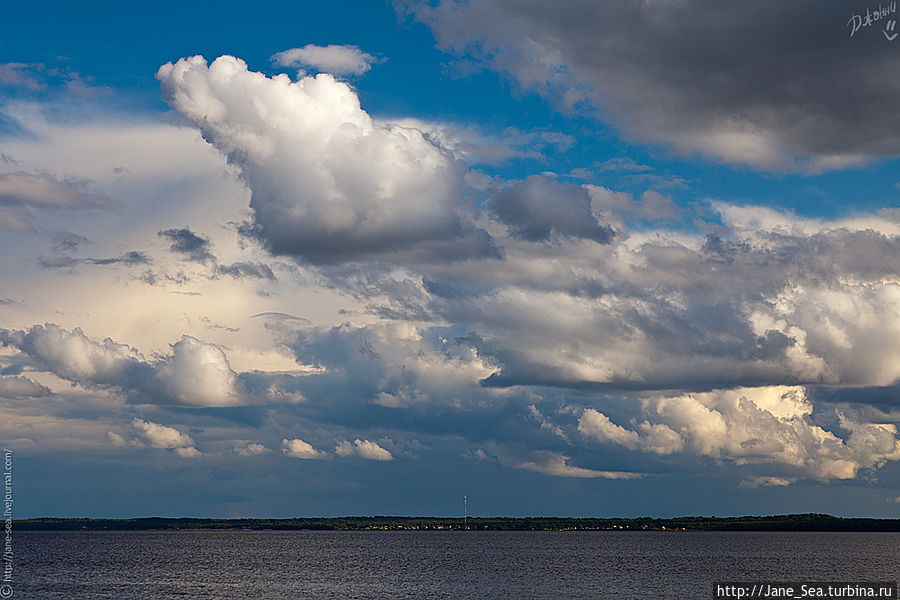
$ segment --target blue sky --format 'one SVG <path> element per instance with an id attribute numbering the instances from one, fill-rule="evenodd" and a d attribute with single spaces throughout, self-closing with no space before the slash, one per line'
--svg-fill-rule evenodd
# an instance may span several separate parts
<path id="1" fill-rule="evenodd" d="M 15 454 L 16 516 L 270 516 L 368 514 L 454 515 L 467 493 L 471 514 L 607 516 L 814 512 L 894 517 L 899 507 L 900 266 L 898 44 L 885 29 L 891 14 L 849 35 L 860 2 L 732 7 L 699 0 L 680 2 L 402 2 L 161 4 L 123 9 L 119 3 L 45 3 L 7 7 L 0 45 L 0 439 Z"/>

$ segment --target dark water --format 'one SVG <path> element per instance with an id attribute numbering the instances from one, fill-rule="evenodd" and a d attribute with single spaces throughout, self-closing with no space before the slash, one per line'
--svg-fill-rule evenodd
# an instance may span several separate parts
<path id="1" fill-rule="evenodd" d="M 838 581 L 881 581 L 897 579 L 900 574 L 900 534 L 865 533 L 517 532 L 259 532 L 19 532 L 15 533 L 14 598 L 41 600 L 217 599 L 470 598 L 499 599 L 712 598 L 713 582 L 725 580 Z"/>

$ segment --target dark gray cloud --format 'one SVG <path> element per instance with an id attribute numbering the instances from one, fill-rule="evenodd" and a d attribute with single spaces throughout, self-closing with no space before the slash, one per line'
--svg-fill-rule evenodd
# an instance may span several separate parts
<path id="1" fill-rule="evenodd" d="M 137 251 L 129 251 L 119 257 L 100 259 L 88 258 L 82 259 L 85 263 L 101 265 L 121 263 L 128 265 L 132 265 L 149 264 L 151 261 L 146 253 Z"/>
<path id="2" fill-rule="evenodd" d="M 82 259 L 69 256 L 49 256 L 51 257 L 40 256 L 38 260 L 39 265 L 44 268 L 69 268 L 81 263 Z"/>
<path id="3" fill-rule="evenodd" d="M 160 231 L 158 235 L 167 239 L 170 243 L 170 249 L 174 252 L 186 255 L 189 260 L 202 263 L 215 262 L 216 258 L 211 251 L 211 246 L 209 238 L 200 236 L 193 232 L 188 227 L 178 229 L 174 228 Z"/>
<path id="4" fill-rule="evenodd" d="M 583 186 L 562 183 L 542 175 L 534 175 L 494 195 L 489 207 L 499 219 L 511 227 L 517 237 L 530 241 L 544 241 L 550 239 L 551 233 L 588 239 L 605 244 L 613 240 L 614 232 L 610 227 L 601 225 L 592 213 L 590 196 Z"/>
<path id="5" fill-rule="evenodd" d="M 270 266 L 264 263 L 236 262 L 230 265 L 221 265 L 212 250 L 212 246 L 209 238 L 198 234 L 186 227 L 161 230 L 158 235 L 169 240 L 171 244 L 170 250 L 183 255 L 190 261 L 201 263 L 210 268 L 210 277 L 227 276 L 239 279 L 262 279 L 274 281 L 276 277 Z M 151 285 L 158 283 L 159 277 L 155 274 L 151 273 L 143 280 Z M 168 275 L 166 279 L 173 280 Z"/>
<path id="6" fill-rule="evenodd" d="M 773 0 L 734 5 L 708 0 L 693 0 L 672 3 L 575 0 L 550 3 L 533 0 L 445 0 L 436 4 L 416 1 L 397 1 L 398 9 L 430 25 L 441 47 L 478 58 L 495 69 L 509 71 L 524 86 L 556 99 L 562 106 L 589 106 L 633 139 L 669 145 L 682 152 L 701 152 L 729 162 L 745 163 L 772 170 L 796 169 L 817 170 L 844 166 L 868 158 L 900 154 L 900 118 L 892 108 L 900 91 L 896 41 L 888 41 L 883 34 L 886 18 L 850 36 L 852 15 L 866 12 L 866 5 L 847 0 L 825 3 L 807 0 L 787 4 Z"/>
<path id="7" fill-rule="evenodd" d="M 270 266 L 261 263 L 237 262 L 230 265 L 217 265 L 215 272 L 220 275 L 228 276 L 240 279 L 248 278 L 253 279 L 263 279 L 272 281 L 276 278 Z"/>
<path id="8" fill-rule="evenodd" d="M 90 243 L 89 239 L 81 235 L 70 232 L 61 231 L 53 233 L 52 240 L 52 250 L 54 254 L 68 254 L 77 252 L 81 245 Z"/>
<path id="9" fill-rule="evenodd" d="M 182 285 L 190 281 L 190 278 L 184 272 L 180 271 L 174 274 L 170 274 L 164 271 L 155 271 L 151 269 L 146 269 L 137 279 L 149 285 L 154 286 L 166 282 Z M 188 293 L 186 292 L 176 291 L 175 293 Z"/>
<path id="10" fill-rule="evenodd" d="M 813 402 L 820 403 L 856 403 L 891 408 L 900 406 L 900 385 L 885 386 L 847 387 L 827 387 L 815 386 L 808 388 L 808 395 Z"/>
<path id="11" fill-rule="evenodd" d="M 82 258 L 63 255 L 52 256 L 48 257 L 42 256 L 38 258 L 39 265 L 44 268 L 70 268 L 81 264 L 94 265 L 103 265 L 122 264 L 128 266 L 150 264 L 152 261 L 146 253 L 138 251 L 129 251 L 118 257 L 102 258 L 94 258 L 86 257 Z"/>

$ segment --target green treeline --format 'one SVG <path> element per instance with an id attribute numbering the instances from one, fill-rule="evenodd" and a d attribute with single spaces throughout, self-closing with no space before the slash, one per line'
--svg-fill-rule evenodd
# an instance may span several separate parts
<path id="1" fill-rule="evenodd" d="M 792 514 L 771 516 L 716 517 L 638 518 L 488 517 L 471 517 L 465 522 L 460 518 L 430 517 L 395 517 L 391 516 L 271 519 L 228 519 L 164 518 L 158 517 L 126 519 L 39 518 L 14 521 L 14 530 L 86 530 L 90 531 L 109 530 L 318 530 L 345 531 L 376 530 L 463 530 L 514 531 L 569 531 L 573 530 L 600 531 L 837 531 L 900 531 L 900 519 L 842 518 L 824 514 Z"/>

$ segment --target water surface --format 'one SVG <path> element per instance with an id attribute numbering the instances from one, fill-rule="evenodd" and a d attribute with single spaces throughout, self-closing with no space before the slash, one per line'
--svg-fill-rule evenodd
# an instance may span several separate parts
<path id="1" fill-rule="evenodd" d="M 881 581 L 897 579 L 900 572 L 900 533 L 526 532 L 465 532 L 173 531 L 169 532 L 15 532 L 14 598 L 79 600 L 262 599 L 414 598 L 419 599 L 476 598 L 488 599 L 711 598 L 714 581 Z"/>

